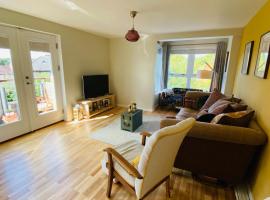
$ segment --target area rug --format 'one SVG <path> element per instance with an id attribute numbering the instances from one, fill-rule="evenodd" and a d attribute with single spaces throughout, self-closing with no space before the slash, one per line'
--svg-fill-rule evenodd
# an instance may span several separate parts
<path id="1" fill-rule="evenodd" d="M 102 142 L 114 145 L 122 144 L 123 143 L 133 140 L 141 141 L 141 138 L 140 133 L 143 131 L 147 131 L 151 133 L 155 132 L 155 131 L 159 130 L 161 117 L 160 116 L 152 115 L 144 115 L 143 118 L 143 123 L 138 129 L 133 132 L 125 131 L 126 130 L 121 130 L 121 121 L 120 117 L 116 119 L 111 123 L 107 126 L 99 129 L 91 133 L 90 136 L 93 139 L 98 140 Z"/>

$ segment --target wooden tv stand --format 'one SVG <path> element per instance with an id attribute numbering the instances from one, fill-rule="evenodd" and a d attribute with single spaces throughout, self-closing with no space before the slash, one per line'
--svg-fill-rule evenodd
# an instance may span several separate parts
<path id="1" fill-rule="evenodd" d="M 95 98 L 88 98 L 90 99 L 82 100 L 78 101 L 79 104 L 82 105 L 83 109 L 83 114 L 84 118 L 90 118 L 96 115 L 106 111 L 115 107 L 115 95 L 111 94 L 109 95 L 102 96 Z"/>

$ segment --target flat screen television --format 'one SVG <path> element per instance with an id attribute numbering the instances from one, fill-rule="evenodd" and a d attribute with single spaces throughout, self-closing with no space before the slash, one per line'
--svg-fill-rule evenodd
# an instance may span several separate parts
<path id="1" fill-rule="evenodd" d="M 92 98 L 109 94 L 109 84 L 108 75 L 85 75 L 82 77 L 83 81 L 83 94 L 85 99 Z"/>

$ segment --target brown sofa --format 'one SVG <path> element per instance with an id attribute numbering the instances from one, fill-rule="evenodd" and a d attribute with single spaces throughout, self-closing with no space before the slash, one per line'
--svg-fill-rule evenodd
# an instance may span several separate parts
<path id="1" fill-rule="evenodd" d="M 246 176 L 250 167 L 254 160 L 255 156 L 266 142 L 266 135 L 253 119 L 248 128 L 232 126 L 207 123 L 203 122 L 196 122 L 195 126 L 193 127 L 184 140 L 178 152 L 175 162 L 175 167 L 181 169 L 191 171 L 193 174 L 206 176 L 215 178 L 223 182 L 230 184 L 241 183 Z M 160 124 L 161 128 L 167 126 L 172 125 L 188 117 L 194 117 L 199 111 L 194 109 L 186 108 L 182 108 L 176 117 L 176 119 L 163 119 Z M 199 97 L 205 95 L 209 95 L 209 93 L 197 92 L 190 92 L 186 94 L 186 103 L 190 107 L 194 106 Z"/>

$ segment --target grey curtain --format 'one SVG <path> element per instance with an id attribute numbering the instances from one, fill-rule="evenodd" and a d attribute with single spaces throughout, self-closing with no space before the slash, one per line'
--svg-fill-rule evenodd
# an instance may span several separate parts
<path id="1" fill-rule="evenodd" d="M 162 69 L 163 85 L 165 89 L 167 88 L 168 76 L 169 68 L 168 70 L 169 66 L 169 62 L 170 50 L 170 45 L 168 43 L 164 42 L 162 45 Z"/>
<path id="2" fill-rule="evenodd" d="M 210 91 L 212 91 L 215 89 L 217 89 L 219 91 L 221 91 L 222 87 L 222 84 L 224 71 L 226 59 L 227 47 L 227 42 L 218 42 L 217 47 L 216 56 L 214 65 L 213 74 Z"/>

